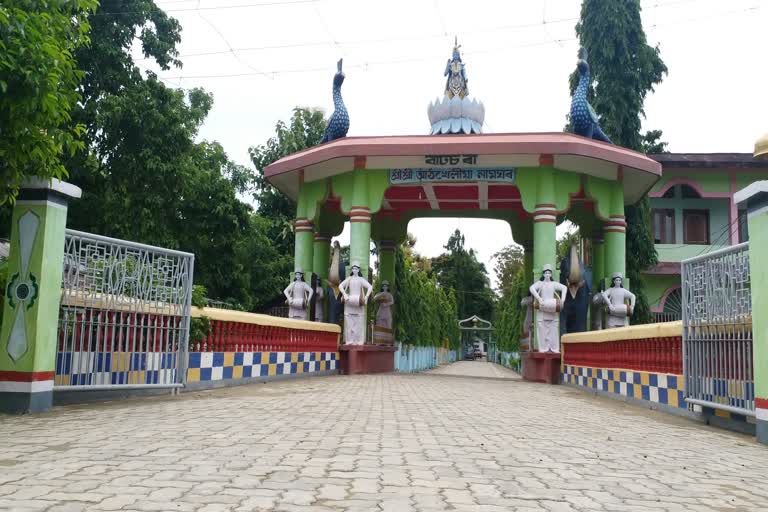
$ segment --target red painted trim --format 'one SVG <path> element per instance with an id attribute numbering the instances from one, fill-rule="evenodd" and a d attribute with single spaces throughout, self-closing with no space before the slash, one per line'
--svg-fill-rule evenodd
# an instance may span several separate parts
<path id="1" fill-rule="evenodd" d="M 366 219 L 358 219 L 350 218 L 350 222 L 353 223 L 357 222 L 370 223 L 371 221 L 371 219 L 370 218 Z"/>
<path id="2" fill-rule="evenodd" d="M 756 397 L 755 400 L 755 404 L 756 408 L 764 409 L 768 409 L 768 398 L 760 398 Z"/>
<path id="3" fill-rule="evenodd" d="M 535 209 L 544 208 L 549 208 L 556 209 L 556 204 L 546 203 L 540 203 L 535 205 Z"/>
<path id="4" fill-rule="evenodd" d="M 539 157 L 539 165 L 542 166 L 554 166 L 554 158 L 552 154 L 541 154 Z"/>
<path id="5" fill-rule="evenodd" d="M 624 178 L 624 170 L 622 165 L 618 165 L 617 168 L 617 181 L 619 182 L 623 182 Z"/>
<path id="6" fill-rule="evenodd" d="M 533 221 L 534 223 L 545 222 L 556 223 L 556 220 L 547 218 L 545 219 L 538 218 L 534 218 Z"/>
<path id="7" fill-rule="evenodd" d="M 55 371 L 39 372 L 31 372 L 9 371 L 0 371 L 0 381 L 11 382 L 32 382 L 53 380 L 55 375 Z"/>
<path id="8" fill-rule="evenodd" d="M 678 375 L 682 375 L 682 336 L 651 338 L 632 340 L 617 340 L 600 343 L 567 343 L 563 358 L 564 364 L 602 369 L 643 371 Z"/>
<path id="9" fill-rule="evenodd" d="M 355 170 L 364 169 L 366 168 L 367 161 L 367 157 L 365 156 L 355 156 L 354 159 L 354 168 Z"/>

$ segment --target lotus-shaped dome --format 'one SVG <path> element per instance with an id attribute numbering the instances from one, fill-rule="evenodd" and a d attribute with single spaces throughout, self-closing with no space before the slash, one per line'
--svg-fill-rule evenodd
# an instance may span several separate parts
<path id="1" fill-rule="evenodd" d="M 466 96 L 462 98 L 454 95 L 451 99 L 446 95 L 442 99 L 437 99 L 428 106 L 428 115 L 431 126 L 431 134 L 463 133 L 465 134 L 482 133 L 482 125 L 484 121 L 485 109 L 483 103 Z"/>

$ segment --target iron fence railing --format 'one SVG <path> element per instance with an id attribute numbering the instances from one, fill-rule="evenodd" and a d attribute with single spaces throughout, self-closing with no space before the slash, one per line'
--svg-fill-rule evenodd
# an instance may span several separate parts
<path id="1" fill-rule="evenodd" d="M 678 321 L 682 320 L 682 312 L 653 312 L 653 318 L 655 323 L 661 323 Z"/>
<path id="2" fill-rule="evenodd" d="M 72 230 L 66 231 L 55 381 L 56 389 L 81 390 L 110 389 L 116 387 L 178 387 L 183 386 L 189 333 L 194 255 Z"/>
<path id="3" fill-rule="evenodd" d="M 689 403 L 754 416 L 755 412 L 752 341 L 752 309 L 748 242 L 682 261 L 683 327 L 683 363 L 686 399 Z"/>

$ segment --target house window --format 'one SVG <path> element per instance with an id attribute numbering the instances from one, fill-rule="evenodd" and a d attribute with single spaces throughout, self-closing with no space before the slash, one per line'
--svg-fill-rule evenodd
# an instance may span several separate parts
<path id="1" fill-rule="evenodd" d="M 749 241 L 749 235 L 747 217 L 747 210 L 738 210 L 738 231 L 739 243 L 741 243 Z"/>
<path id="2" fill-rule="evenodd" d="M 701 197 L 697 191 L 692 187 L 688 185 L 680 185 L 681 195 L 682 199 L 700 199 Z"/>
<path id="3" fill-rule="evenodd" d="M 683 235 L 685 244 L 709 245 L 709 210 L 683 210 Z"/>
<path id="4" fill-rule="evenodd" d="M 675 243 L 675 213 L 673 209 L 654 209 L 652 212 L 653 225 L 654 241 L 657 244 L 671 244 Z"/>

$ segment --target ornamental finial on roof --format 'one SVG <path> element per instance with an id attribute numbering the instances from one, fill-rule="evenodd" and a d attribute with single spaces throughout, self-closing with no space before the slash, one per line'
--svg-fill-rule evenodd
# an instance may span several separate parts
<path id="1" fill-rule="evenodd" d="M 462 61 L 460 53 L 460 46 L 457 41 L 457 37 L 455 37 L 455 42 L 451 59 L 448 60 L 444 74 L 447 77 L 445 94 L 450 98 L 457 96 L 463 98 L 469 94 L 468 89 L 468 81 L 464 63 Z"/>
<path id="2" fill-rule="evenodd" d="M 428 115 L 431 126 L 431 134 L 462 134 L 481 133 L 485 112 L 484 105 L 475 99 L 469 98 L 467 73 L 460 52 L 460 46 L 455 38 L 452 56 L 447 62 L 444 74 L 447 78 L 444 97 L 435 101 L 428 106 Z"/>

